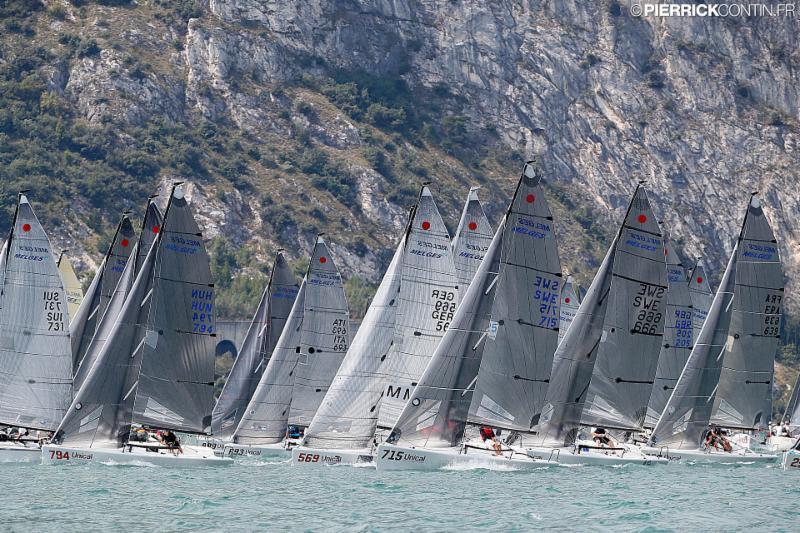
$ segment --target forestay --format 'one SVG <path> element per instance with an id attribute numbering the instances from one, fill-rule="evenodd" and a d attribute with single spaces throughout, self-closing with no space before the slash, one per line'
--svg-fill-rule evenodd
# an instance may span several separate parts
<path id="1" fill-rule="evenodd" d="M 739 241 L 736 269 L 736 282 L 727 350 L 724 359 L 711 422 L 730 428 L 766 430 L 772 413 L 772 395 L 775 357 L 780 339 L 780 328 L 784 290 L 783 274 L 776 240 L 757 196 L 753 196 L 749 205 Z"/>
<path id="2" fill-rule="evenodd" d="M 666 310 L 663 342 L 658 360 L 655 378 L 645 420 L 644 427 L 653 428 L 658 420 L 678 380 L 691 352 L 693 340 L 693 307 L 686 270 L 665 231 L 664 238 L 667 266 L 667 277 L 668 291 L 666 297 Z M 697 322 L 698 329 L 703 322 Z"/>
<path id="3" fill-rule="evenodd" d="M 552 337 L 550 344 L 555 348 L 558 320 L 558 286 L 549 303 L 556 307 L 552 311 L 538 301 L 536 283 L 544 272 L 549 280 L 554 270 L 560 270 L 552 230 L 552 221 L 533 166 L 529 164 L 525 168 L 506 215 L 502 221 L 450 327 L 436 350 L 430 363 L 393 429 L 390 440 L 426 447 L 452 447 L 462 439 L 468 419 L 478 417 L 470 410 L 480 411 L 479 417 L 493 423 L 500 419 L 503 427 L 512 427 L 501 405 L 492 402 L 493 411 L 487 410 L 482 398 L 505 400 L 498 388 L 503 386 L 496 372 L 503 361 L 507 363 L 505 385 L 526 397 L 536 397 L 515 382 L 539 384 L 535 373 L 544 366 L 534 359 L 524 362 L 515 360 L 509 335 L 519 334 L 533 346 L 538 346 L 536 336 Z M 530 327 L 534 316 L 545 319 L 545 327 Z M 529 411 L 519 417 L 525 425 L 532 419 Z M 522 370 L 531 381 L 511 377 Z M 529 349 L 526 356 L 547 358 L 547 354 L 533 353 Z M 521 409 L 514 405 L 505 404 L 517 414 Z M 487 380 L 482 379 L 484 372 L 491 373 Z M 535 410 L 530 404 L 522 402 L 525 407 Z M 491 363 L 487 365 L 487 356 L 493 357 Z"/>
<path id="4" fill-rule="evenodd" d="M 2 266 L 2 292 L 0 296 L 0 424 L 52 431 L 57 427 L 71 400 L 72 384 L 71 350 L 69 342 L 67 304 L 61 279 L 49 240 L 25 196 L 20 194 L 11 232 L 4 246 Z"/>
<path id="5" fill-rule="evenodd" d="M 666 268 L 662 235 L 654 216 L 644 188 L 639 186 L 633 196 L 624 220 L 585 297 L 573 322 L 555 353 L 553 370 L 539 429 L 543 442 L 547 445 L 559 446 L 573 441 L 578 427 L 582 425 L 600 425 L 610 428 L 637 431 L 641 429 L 654 378 L 664 325 L 664 298 L 666 294 Z"/>
<path id="6" fill-rule="evenodd" d="M 562 287 L 560 298 L 560 314 L 558 342 L 561 342 L 574 318 L 580 305 L 580 289 L 578 284 L 572 276 L 568 276 Z"/>
<path id="7" fill-rule="evenodd" d="M 95 332 L 75 373 L 74 382 L 74 390 L 79 390 L 113 330 L 120 312 L 147 255 L 160 229 L 162 222 L 162 216 L 155 203 L 149 201 L 139 238 L 131 253 L 135 261 L 128 261 L 110 299 L 109 303 L 98 324 Z"/>
<path id="8" fill-rule="evenodd" d="M 376 430 L 379 403 L 384 389 L 384 376 L 381 370 L 394 338 L 397 298 L 400 282 L 400 267 L 405 245 L 405 238 L 400 243 L 336 375 L 325 397 L 304 436 L 304 445 L 326 449 L 358 449 L 370 447 Z"/>
<path id="9" fill-rule="evenodd" d="M 109 305 L 114 292 L 121 277 L 133 246 L 135 235 L 132 224 L 127 214 L 123 214 L 110 245 L 87 291 L 84 299 L 70 324 L 70 332 L 73 354 L 73 368 L 76 372 L 89 347 L 92 339 Z"/>
<path id="10" fill-rule="evenodd" d="M 478 187 L 472 187 L 469 192 L 452 245 L 457 282 L 460 289 L 460 295 L 464 294 L 484 256 L 492 239 L 492 229 L 477 194 Z"/>
<path id="11" fill-rule="evenodd" d="M 299 359 L 292 394 L 288 423 L 305 427 L 310 424 L 331 383 L 341 364 L 349 345 L 350 337 L 349 312 L 341 276 L 329 249 L 323 239 L 319 236 L 314 248 L 307 275 L 307 286 L 304 303 L 304 311 L 301 330 Z"/>
<path id="12" fill-rule="evenodd" d="M 58 269 L 61 275 L 64 287 L 67 304 L 67 311 L 70 319 L 75 316 L 83 298 L 83 293 L 82 286 L 78 278 L 68 257 L 66 256 L 64 251 L 61 251 L 57 264 Z"/>
<path id="13" fill-rule="evenodd" d="M 232 434 L 242 417 L 245 409 L 252 396 L 268 364 L 270 357 L 285 324 L 300 286 L 280 250 L 275 258 L 268 282 L 241 346 L 239 353 L 230 372 L 212 413 L 212 432 L 217 437 L 226 437 Z"/>
<path id="14" fill-rule="evenodd" d="M 384 393 L 380 406 L 378 428 L 391 428 L 408 400 L 439 342 L 452 321 L 459 299 L 459 292 L 448 231 L 441 217 L 428 187 L 423 187 L 406 232 L 397 307 L 394 339 L 386 359 Z"/>

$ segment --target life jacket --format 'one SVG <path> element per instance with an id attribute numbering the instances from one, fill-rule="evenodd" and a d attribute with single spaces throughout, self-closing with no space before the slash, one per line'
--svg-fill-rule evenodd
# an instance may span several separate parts
<path id="1" fill-rule="evenodd" d="M 494 432 L 491 428 L 487 427 L 481 427 L 480 432 L 481 436 L 483 440 L 488 440 L 492 439 L 495 435 L 494 436 Z"/>

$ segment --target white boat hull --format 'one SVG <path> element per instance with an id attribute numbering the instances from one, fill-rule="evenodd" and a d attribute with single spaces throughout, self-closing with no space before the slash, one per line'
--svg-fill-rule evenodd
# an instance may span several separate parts
<path id="1" fill-rule="evenodd" d="M 381 471 L 426 470 L 451 469 L 468 469 L 479 468 L 503 470 L 515 470 L 538 469 L 548 466 L 548 463 L 530 458 L 526 454 L 506 451 L 500 456 L 495 455 L 493 450 L 459 447 L 436 449 L 431 449 L 407 447 L 388 444 L 380 444 L 377 449 L 375 456 L 376 468 Z"/>
<path id="2" fill-rule="evenodd" d="M 794 450 L 788 450 L 782 454 L 782 467 L 784 471 L 791 471 L 795 472 L 800 473 L 800 451 Z"/>
<path id="3" fill-rule="evenodd" d="M 156 451 L 150 451 L 142 447 L 104 448 L 86 448 L 55 445 L 44 445 L 40 453 L 42 464 L 76 464 L 89 463 L 126 464 L 146 466 L 159 466 L 177 468 L 188 468 L 218 466 L 224 466 L 232 464 L 232 460 L 215 456 L 212 450 L 195 447 L 184 448 L 184 453 L 175 455 L 172 451 L 163 449 Z"/>
<path id="4" fill-rule="evenodd" d="M 688 450 L 647 447 L 642 447 L 642 452 L 653 457 L 665 458 L 672 461 L 698 462 L 728 464 L 752 464 L 756 463 L 761 464 L 775 462 L 778 458 L 777 454 L 759 453 L 746 450 L 732 452 L 716 451 L 710 451 L 703 449 Z"/>
<path id="5" fill-rule="evenodd" d="M 551 464 L 576 465 L 617 466 L 630 464 L 649 465 L 667 463 L 666 459 L 645 455 L 636 446 L 623 445 L 624 451 L 612 450 L 605 451 L 598 449 L 589 449 L 580 446 L 576 447 L 540 448 L 526 448 L 526 453 L 531 457 Z"/>
<path id="6" fill-rule="evenodd" d="M 280 457 L 288 459 L 291 455 L 291 448 L 284 442 L 260 445 L 254 445 L 227 443 L 224 445 L 223 456 L 227 458 L 247 459 L 270 458 Z"/>
<path id="7" fill-rule="evenodd" d="M 335 450 L 307 448 L 303 446 L 299 446 L 292 449 L 292 464 L 300 466 L 366 465 L 374 465 L 374 457 L 370 449 L 349 449 Z"/>
<path id="8" fill-rule="evenodd" d="M 767 443 L 770 448 L 774 451 L 778 452 L 782 452 L 789 451 L 794 445 L 797 441 L 797 437 L 774 436 L 769 438 Z"/>
<path id="9" fill-rule="evenodd" d="M 41 454 L 41 448 L 35 443 L 0 442 L 0 463 L 19 462 L 40 462 Z"/>

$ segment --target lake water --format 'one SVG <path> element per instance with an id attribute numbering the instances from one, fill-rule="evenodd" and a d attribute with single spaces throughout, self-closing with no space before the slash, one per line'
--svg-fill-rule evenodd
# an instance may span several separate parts
<path id="1" fill-rule="evenodd" d="M 371 468 L 335 467 L 307 469 L 280 462 L 241 461 L 228 468 L 181 470 L 154 467 L 89 465 L 55 466 L 0 464 L 0 516 L 4 531 L 83 531 L 119 529 L 136 532 L 192 530 L 272 530 L 355 531 L 527 530 L 537 528 L 618 530 L 798 530 L 797 503 L 800 498 L 800 476 L 782 472 L 777 466 L 662 465 L 649 467 L 550 467 L 532 472 L 477 470 L 425 472 L 378 472 Z"/>

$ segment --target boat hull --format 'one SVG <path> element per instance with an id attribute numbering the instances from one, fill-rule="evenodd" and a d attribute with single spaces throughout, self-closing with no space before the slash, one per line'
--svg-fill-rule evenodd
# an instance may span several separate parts
<path id="1" fill-rule="evenodd" d="M 774 454 L 769 454 L 753 452 L 749 450 L 743 453 L 737 452 L 724 452 L 714 451 L 710 452 L 704 449 L 684 450 L 676 450 L 664 448 L 644 447 L 642 449 L 643 453 L 655 457 L 665 458 L 671 461 L 700 462 L 705 463 L 736 464 L 762 464 L 775 462 L 779 457 Z"/>
<path id="2" fill-rule="evenodd" d="M 370 449 L 318 449 L 299 446 L 292 449 L 292 465 L 304 466 L 365 465 L 374 465 L 374 457 Z"/>
<path id="3" fill-rule="evenodd" d="M 0 444 L 0 463 L 21 462 L 40 462 L 41 454 L 41 448 L 36 444 L 5 442 Z"/>
<path id="4" fill-rule="evenodd" d="M 782 467 L 784 471 L 790 471 L 800 473 L 800 451 L 794 450 L 788 450 L 782 454 Z"/>
<path id="5" fill-rule="evenodd" d="M 531 457 L 552 464 L 576 465 L 617 466 L 630 464 L 643 465 L 650 465 L 668 463 L 667 459 L 646 455 L 637 449 L 626 446 L 625 453 L 590 449 L 581 449 L 581 447 L 535 448 L 526 448 L 526 453 Z"/>
<path id="6" fill-rule="evenodd" d="M 778 452 L 782 452 L 789 451 L 794 445 L 797 441 L 797 437 L 774 436 L 769 438 L 768 442 L 768 446 L 774 451 Z"/>
<path id="7" fill-rule="evenodd" d="M 288 458 L 291 456 L 291 449 L 286 446 L 285 441 L 280 443 L 260 445 L 253 445 L 229 443 L 224 445 L 223 456 L 227 458 L 248 459 L 271 458 L 277 457 Z"/>
<path id="8" fill-rule="evenodd" d="M 380 444 L 377 449 L 375 456 L 375 463 L 378 471 L 393 471 L 455 469 L 462 469 L 481 468 L 503 470 L 503 469 L 514 470 L 538 469 L 549 466 L 547 462 L 532 459 L 523 453 L 505 452 L 497 457 L 492 450 L 458 447 L 438 449 L 415 448 L 388 444 Z"/>
<path id="9" fill-rule="evenodd" d="M 187 468 L 225 466 L 232 464 L 232 460 L 215 456 L 212 450 L 205 450 L 194 447 L 186 447 L 183 454 L 174 455 L 170 450 L 149 451 L 144 448 L 87 448 L 53 445 L 44 445 L 40 453 L 42 464 L 80 464 L 91 463 L 124 464 L 178 468 Z"/>

